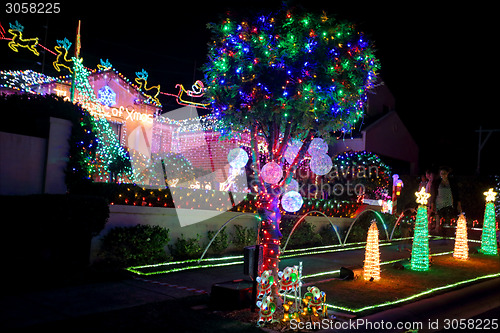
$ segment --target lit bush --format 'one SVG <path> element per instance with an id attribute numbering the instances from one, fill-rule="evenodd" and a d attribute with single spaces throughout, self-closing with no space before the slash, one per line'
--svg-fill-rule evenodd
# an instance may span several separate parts
<path id="1" fill-rule="evenodd" d="M 169 241 L 169 230 L 159 226 L 139 225 L 131 227 L 116 227 L 112 229 L 103 237 L 101 249 L 101 256 L 109 265 L 126 266 L 148 264 L 163 262 L 170 259 L 165 251 L 165 247 Z"/>

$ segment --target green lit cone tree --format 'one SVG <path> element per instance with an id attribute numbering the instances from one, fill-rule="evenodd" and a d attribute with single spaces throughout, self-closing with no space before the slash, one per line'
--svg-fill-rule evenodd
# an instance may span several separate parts
<path id="1" fill-rule="evenodd" d="M 332 140 L 333 133 L 349 132 L 363 114 L 363 107 L 367 99 L 367 92 L 373 85 L 379 65 L 374 53 L 373 44 L 350 23 L 337 20 L 322 13 L 298 12 L 284 8 L 276 12 L 246 17 L 237 17 L 228 13 L 219 23 L 209 24 L 212 35 L 208 52 L 208 61 L 203 68 L 207 85 L 205 94 L 219 123 L 221 138 L 228 138 L 237 133 L 248 131 L 251 139 L 252 165 L 258 189 L 258 211 L 261 221 L 260 243 L 263 247 L 264 260 L 262 270 L 272 270 L 276 281 L 280 251 L 280 200 L 286 180 L 293 174 L 308 150 L 313 138 L 320 137 L 327 142 Z M 285 152 L 292 139 L 300 139 L 301 145 L 290 162 L 285 164 Z M 290 203 L 301 206 L 301 198 L 290 196 Z M 260 158 L 268 163 L 261 167 Z"/>
<path id="2" fill-rule="evenodd" d="M 422 188 L 420 192 L 416 192 L 418 206 L 415 224 L 411 256 L 411 269 L 415 271 L 429 271 L 429 239 L 427 209 L 427 201 L 430 195 L 425 192 L 425 188 Z"/>
<path id="3" fill-rule="evenodd" d="M 495 199 L 497 193 L 491 189 L 483 194 L 486 196 L 486 204 L 484 216 L 483 226 L 481 240 L 481 247 L 480 252 L 484 254 L 493 255 L 497 255 L 498 253 L 497 243 L 496 236 L 496 224 L 495 207 L 494 203 Z"/>

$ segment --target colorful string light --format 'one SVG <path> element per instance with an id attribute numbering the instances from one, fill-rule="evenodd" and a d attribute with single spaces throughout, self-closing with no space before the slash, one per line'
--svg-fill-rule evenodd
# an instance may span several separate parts
<path id="1" fill-rule="evenodd" d="M 48 76 L 31 70 L 0 70 L 0 88 L 8 88 L 25 92 L 33 93 L 37 93 L 37 86 L 44 84 L 58 81 L 58 79 L 53 77 Z"/>
<path id="2" fill-rule="evenodd" d="M 255 175 L 260 183 L 257 187 L 259 191 L 257 206 L 262 222 L 262 243 L 264 247 L 264 270 L 271 269 L 277 274 L 277 267 L 281 234 L 279 230 L 280 217 L 279 200 L 282 186 L 303 159 L 313 137 L 329 138 L 331 132 L 339 131 L 348 132 L 362 116 L 367 91 L 375 80 L 378 63 L 374 56 L 371 44 L 348 23 L 338 22 L 323 15 L 293 12 L 283 9 L 279 12 L 262 15 L 243 21 L 228 17 L 219 24 L 210 24 L 213 36 L 208 55 L 209 61 L 204 67 L 205 81 L 208 85 L 205 94 L 213 109 L 213 113 L 220 121 L 220 132 L 229 135 L 251 129 L 254 138 L 261 135 L 265 139 L 266 152 L 262 154 L 257 141 L 252 146 L 255 165 L 260 165 L 259 154 L 265 155 L 265 163 L 261 169 L 255 168 Z M 291 148 L 286 159 L 292 163 L 285 169 L 282 160 L 291 137 L 303 142 L 302 148 L 295 152 Z"/>
<path id="3" fill-rule="evenodd" d="M 109 177 L 111 166 L 119 161 L 126 164 L 120 174 L 120 180 L 132 180 L 133 176 L 132 169 L 130 165 L 128 153 L 121 145 L 112 128 L 109 122 L 103 117 L 93 117 L 93 129 L 99 138 L 97 144 L 96 160 L 93 164 L 93 174 L 97 175 L 99 182 Z M 84 109 L 91 109 L 100 105 L 89 82 L 89 78 L 90 72 L 83 65 L 82 59 L 72 58 L 74 65 L 76 100 L 81 104 Z"/>
<path id="4" fill-rule="evenodd" d="M 208 87 L 206 93 L 216 114 L 223 118 L 229 118 L 233 127 L 251 128 L 256 120 L 265 124 L 271 110 L 285 119 L 300 120 L 304 129 L 312 125 L 332 131 L 350 131 L 352 127 L 362 116 L 367 91 L 376 79 L 375 73 L 379 66 L 370 43 L 362 33 L 356 31 L 352 24 L 337 21 L 320 14 L 296 13 L 284 10 L 270 15 L 261 15 L 250 21 L 237 21 L 229 16 L 220 24 L 210 24 L 214 36 L 209 50 L 210 62 L 205 65 L 204 70 Z"/>

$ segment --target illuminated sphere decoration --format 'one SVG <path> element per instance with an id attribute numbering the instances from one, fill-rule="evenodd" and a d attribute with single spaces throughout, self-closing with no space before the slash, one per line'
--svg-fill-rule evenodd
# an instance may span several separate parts
<path id="1" fill-rule="evenodd" d="M 332 169 L 333 165 L 332 160 L 330 156 L 326 154 L 317 154 L 312 156 L 312 158 L 310 162 L 310 167 L 311 171 L 317 175 L 326 175 Z"/>
<path id="2" fill-rule="evenodd" d="M 281 167 L 275 162 L 269 162 L 264 165 L 261 170 L 261 174 L 264 181 L 270 184 L 276 184 L 280 181 L 283 176 L 283 171 Z"/>
<path id="3" fill-rule="evenodd" d="M 291 165 L 294 161 L 303 143 L 299 140 L 294 139 L 289 142 L 286 150 L 284 155 L 286 160 Z"/>
<path id="4" fill-rule="evenodd" d="M 297 193 L 299 189 L 299 185 L 297 181 L 298 180 L 296 180 L 292 178 L 288 178 L 288 179 L 285 184 L 285 192 L 292 191 L 296 191 Z"/>
<path id="5" fill-rule="evenodd" d="M 244 149 L 240 148 L 235 148 L 231 150 L 230 150 L 227 157 L 229 163 L 231 167 L 238 169 L 245 167 L 249 159 L 247 152 Z"/>
<path id="6" fill-rule="evenodd" d="M 295 212 L 299 210 L 302 207 L 303 203 L 303 199 L 299 192 L 295 191 L 288 191 L 283 195 L 281 200 L 281 204 L 284 210 L 288 212 Z"/>
<path id="7" fill-rule="evenodd" d="M 311 142 L 308 151 L 309 154 L 314 157 L 316 155 L 323 154 L 327 154 L 328 152 L 328 144 L 321 138 L 314 138 Z"/>

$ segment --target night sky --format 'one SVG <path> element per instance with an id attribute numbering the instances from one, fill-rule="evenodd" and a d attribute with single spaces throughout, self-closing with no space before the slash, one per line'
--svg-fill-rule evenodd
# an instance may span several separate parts
<path id="1" fill-rule="evenodd" d="M 432 164 L 437 165 L 448 164 L 459 174 L 473 174 L 477 163 L 478 134 L 474 132 L 481 124 L 485 129 L 499 128 L 496 78 L 498 74 L 498 30 L 493 1 L 486 4 L 455 2 L 449 6 L 436 2 L 399 2 L 327 1 L 304 0 L 290 2 L 312 10 L 324 10 L 330 15 L 353 22 L 374 41 L 381 64 L 380 76 L 396 97 L 396 110 L 407 126 L 420 148 L 421 171 Z M 229 10 L 246 13 L 250 10 L 277 9 L 281 1 L 252 1 L 220 1 L 214 2 L 183 1 L 166 3 L 142 1 L 105 4 L 101 1 L 62 2 L 60 14 L 6 14 L 2 3 L 0 22 L 7 31 L 10 22 L 17 20 L 25 27 L 24 38 L 39 37 L 40 43 L 52 49 L 57 40 L 66 37 L 74 43 L 78 19 L 82 19 L 82 56 L 87 67 L 95 68 L 100 59 L 109 59 L 115 68 L 131 80 L 143 68 L 149 72 L 148 83 L 161 85 L 162 92 L 177 93 L 175 85 L 181 83 L 188 88 L 196 79 L 204 79 L 199 67 L 206 61 L 207 45 L 210 36 L 205 24 L 219 21 L 219 16 Z M 31 69 L 42 72 L 43 56 L 37 57 L 22 48 L 18 54 L 7 48 L 7 41 L 0 41 L 0 69 Z M 482 152 L 481 168 L 483 174 L 500 173 L 500 168 L 494 164 L 500 141 L 500 133 L 494 133 L 486 144 Z M 55 57 L 47 53 L 43 72 L 49 75 L 59 75 L 52 66 Z M 168 97 L 161 99 L 165 109 L 176 107 L 175 99 Z"/>

